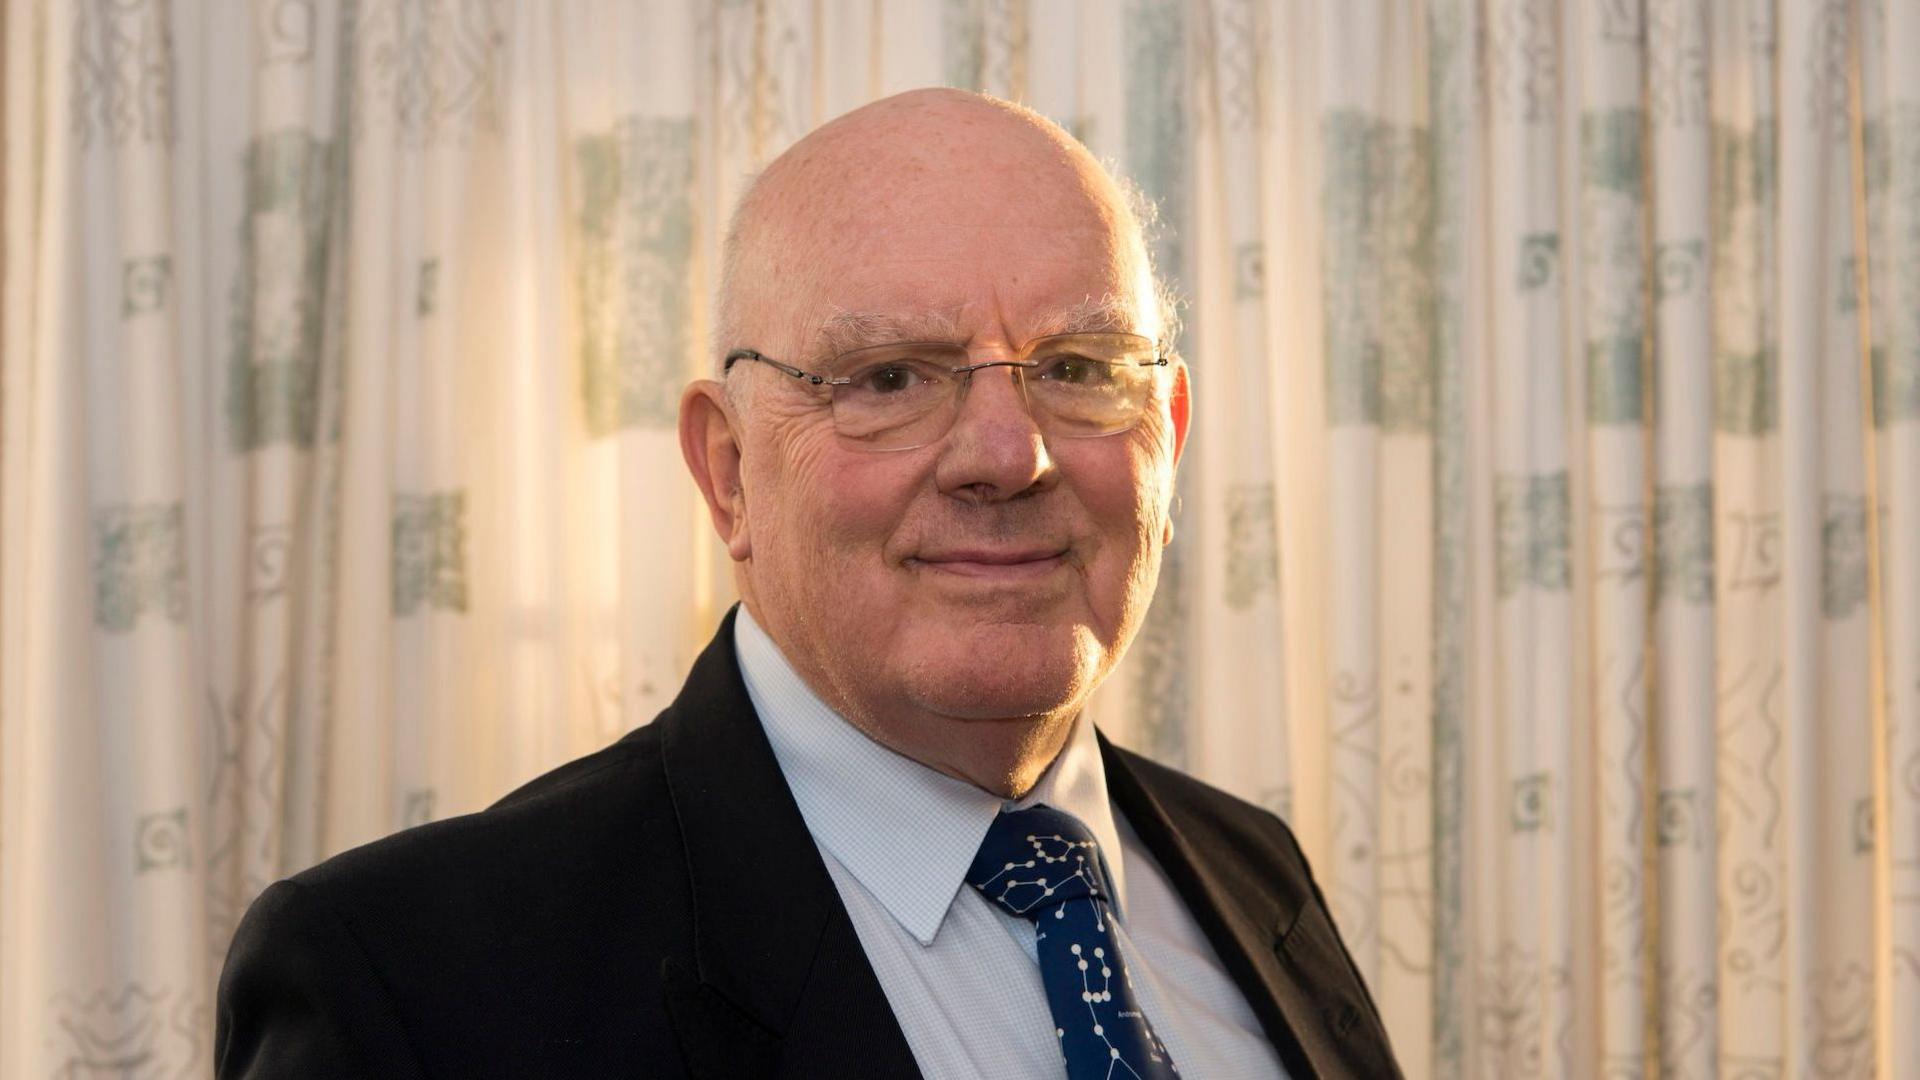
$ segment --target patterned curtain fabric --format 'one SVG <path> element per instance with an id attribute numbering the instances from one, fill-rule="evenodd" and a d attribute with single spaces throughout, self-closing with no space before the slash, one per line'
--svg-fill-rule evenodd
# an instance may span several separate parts
<path id="1" fill-rule="evenodd" d="M 479 808 L 537 772 L 604 744 L 664 706 L 733 594 L 672 432 L 680 386 L 711 366 L 710 305 L 726 211 L 750 174 L 815 124 L 887 92 L 943 82 L 1020 99 L 1065 124 L 1158 204 L 1153 253 L 1182 294 L 1197 408 L 1173 547 L 1147 629 L 1095 708 L 1117 737 L 1286 815 L 1299 833 L 1411 1076 L 1920 1076 L 1920 394 L 1920 4 L 1907 0 L 937 0 L 4 0 L 4 287 L 0 313 L 0 1076 L 200 1076 L 210 1068 L 213 982 L 236 918 L 265 883 L 396 828 Z"/>

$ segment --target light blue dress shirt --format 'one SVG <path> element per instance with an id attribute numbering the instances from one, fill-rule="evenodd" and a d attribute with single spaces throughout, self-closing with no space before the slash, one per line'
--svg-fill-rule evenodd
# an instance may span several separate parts
<path id="1" fill-rule="evenodd" d="M 1033 923 L 1000 911 L 962 880 L 990 824 L 1003 806 L 1022 807 L 1041 802 L 1077 816 L 1091 830 L 1107 860 L 1119 910 L 1116 933 L 1138 999 L 1183 1075 L 1194 1080 L 1285 1077 L 1284 1070 L 1252 1011 L 1160 867 L 1108 798 L 1103 765 L 1090 720 L 1080 717 L 1065 747 L 1031 792 L 1015 804 L 882 747 L 841 718 L 807 686 L 743 605 L 736 623 L 736 646 L 746 686 L 789 786 L 920 1068 L 929 1080 L 1066 1077 L 1038 968 Z"/>

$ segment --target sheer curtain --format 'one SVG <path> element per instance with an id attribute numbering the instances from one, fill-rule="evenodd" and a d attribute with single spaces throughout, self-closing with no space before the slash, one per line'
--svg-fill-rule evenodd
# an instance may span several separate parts
<path id="1" fill-rule="evenodd" d="M 1198 408 L 1173 549 L 1147 630 L 1095 707 L 1118 738 L 1287 815 L 1304 842 L 1411 1076 L 1898 1076 L 1919 1073 L 1920 913 L 1920 67 L 1920 6 L 1904 0 L 1349 0 L 1339 3 L 1046 0 L 358 0 L 5 0 L 4 279 L 0 411 L 0 1075 L 205 1075 L 214 979 L 235 919 L 266 882 L 396 828 L 481 807 L 527 777 L 643 723 L 668 700 L 732 594 L 671 432 L 679 386 L 706 369 L 717 238 L 744 178 L 815 124 L 884 93 L 941 82 L 1017 98 L 1062 122 L 1159 204 L 1154 255 L 1182 292 Z"/>

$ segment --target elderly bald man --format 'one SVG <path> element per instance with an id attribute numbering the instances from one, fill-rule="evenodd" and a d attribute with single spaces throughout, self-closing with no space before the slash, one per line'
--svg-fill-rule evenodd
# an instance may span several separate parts
<path id="1" fill-rule="evenodd" d="M 876 102 L 819 128 L 771 164 L 742 199 L 725 250 L 717 377 L 688 387 L 680 410 L 682 451 L 732 561 L 741 598 L 665 713 L 607 749 L 539 778 L 483 813 L 418 828 L 342 855 L 266 891 L 240 927 L 220 986 L 216 1056 L 219 1076 L 1099 1077 L 1397 1076 L 1381 1021 L 1288 828 L 1272 815 L 1106 743 L 1081 710 L 1139 630 L 1171 532 L 1169 502 L 1189 423 L 1187 368 L 1169 351 L 1169 323 L 1130 202 L 1082 146 L 1055 125 L 1020 106 L 957 91 L 918 91 Z"/>

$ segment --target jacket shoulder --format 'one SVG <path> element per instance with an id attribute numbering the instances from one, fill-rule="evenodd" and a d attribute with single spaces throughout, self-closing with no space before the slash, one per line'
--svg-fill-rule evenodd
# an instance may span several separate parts
<path id="1" fill-rule="evenodd" d="M 369 1053 L 373 1035 L 390 1030 L 390 1043 L 413 1047 L 425 1072 L 473 1076 L 497 1075 L 502 1064 L 532 1054 L 566 1072 L 606 1072 L 610 1060 L 643 1061 L 673 1044 L 660 1003 L 660 971 L 669 958 L 687 958 L 692 916 L 681 839 L 661 769 L 656 721 L 607 748 L 543 774 L 484 811 L 410 829 L 337 855 L 267 890 L 241 921 L 222 981 L 219 1038 L 225 1062 L 255 1060 L 276 1039 L 307 1039 L 306 1032 L 353 1033 L 354 1044 L 325 1051 L 341 1057 Z M 308 1047 L 297 1058 L 316 1065 L 330 1058 Z M 220 1075 L 256 1075 L 238 1066 Z"/>
<path id="2" fill-rule="evenodd" d="M 569 861 L 602 853 L 609 845 L 647 838 L 649 818 L 671 814 L 659 803 L 665 792 L 659 777 L 657 725 L 647 725 L 603 749 L 561 765 L 529 781 L 484 810 L 412 827 L 338 854 L 293 876 L 291 880 L 324 899 L 383 894 L 398 884 L 404 893 L 442 883 L 449 888 L 524 875 L 549 875 L 567 870 Z"/>

